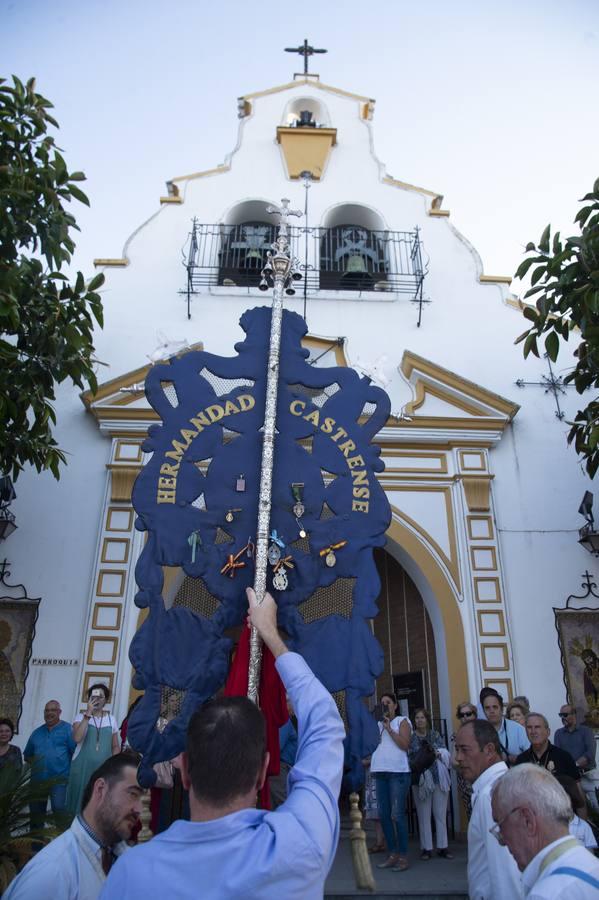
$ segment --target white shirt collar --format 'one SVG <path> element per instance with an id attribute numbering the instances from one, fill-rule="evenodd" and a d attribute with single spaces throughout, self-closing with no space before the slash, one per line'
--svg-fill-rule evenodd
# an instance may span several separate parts
<path id="1" fill-rule="evenodd" d="M 494 782 L 499 775 L 504 773 L 507 769 L 505 762 L 499 761 L 488 768 L 479 776 L 473 784 L 473 793 L 477 794 L 484 790 L 487 785 Z"/>

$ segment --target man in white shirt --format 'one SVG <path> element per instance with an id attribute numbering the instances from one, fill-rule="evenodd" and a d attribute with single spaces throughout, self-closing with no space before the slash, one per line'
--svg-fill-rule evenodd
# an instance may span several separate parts
<path id="1" fill-rule="evenodd" d="M 494 787 L 492 793 L 492 811 L 496 824 L 492 830 L 500 844 L 507 846 L 523 874 L 523 884 L 528 900 L 551 900 L 556 897 L 571 900 L 590 900 L 599 896 L 599 861 L 568 832 L 572 811 L 569 797 L 554 777 L 544 769 L 532 764 L 523 764 L 511 770 Z"/>
<path id="2" fill-rule="evenodd" d="M 493 822 L 490 794 L 493 786 L 508 770 L 501 758 L 499 741 L 496 729 L 489 722 L 478 719 L 467 723 L 458 730 L 455 739 L 455 759 L 460 773 L 466 781 L 473 784 L 472 811 L 468 831 L 468 883 L 470 900 L 517 900 L 523 896 L 520 876 L 515 862 L 505 846 L 501 846 L 490 833 Z"/>
<path id="3" fill-rule="evenodd" d="M 137 782 L 137 768 L 141 757 L 130 750 L 110 757 L 92 775 L 83 794 L 82 813 L 74 819 L 70 828 L 42 849 L 13 881 L 4 895 L 3 900 L 97 900 L 113 861 L 127 849 L 127 840 L 140 815 L 142 790 Z"/>

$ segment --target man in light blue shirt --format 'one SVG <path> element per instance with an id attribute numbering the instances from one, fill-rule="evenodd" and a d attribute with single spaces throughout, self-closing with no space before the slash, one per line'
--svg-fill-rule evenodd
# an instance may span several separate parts
<path id="1" fill-rule="evenodd" d="M 187 751 L 180 757 L 183 786 L 189 789 L 191 821 L 179 821 L 146 844 L 134 848 L 116 863 L 103 889 L 101 900 L 147 900 L 151 898 L 222 900 L 229 898 L 288 900 L 322 900 L 325 879 L 332 863 L 339 838 L 338 796 L 342 777 L 344 728 L 334 701 L 300 656 L 287 650 L 276 629 L 276 603 L 267 593 L 260 606 L 249 588 L 249 619 L 277 660 L 275 664 L 295 709 L 298 722 L 298 749 L 296 761 L 289 775 L 289 797 L 276 812 L 255 809 L 257 793 L 265 779 L 268 763 L 263 715 L 247 698 L 227 697 L 207 703 L 193 715 L 188 728 Z"/>
<path id="2" fill-rule="evenodd" d="M 24 751 L 24 760 L 32 766 L 31 781 L 36 782 L 58 779 L 49 789 L 52 813 L 62 813 L 66 808 L 66 790 L 72 757 L 76 744 L 73 738 L 71 724 L 60 719 L 61 709 L 58 700 L 49 700 L 44 707 L 44 724 L 35 729 L 29 738 Z M 30 804 L 31 826 L 34 830 L 43 827 L 47 804 L 47 797 Z"/>

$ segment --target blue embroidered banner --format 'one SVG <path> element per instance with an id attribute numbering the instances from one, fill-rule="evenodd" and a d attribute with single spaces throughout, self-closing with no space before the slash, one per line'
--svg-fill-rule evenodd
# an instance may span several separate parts
<path id="1" fill-rule="evenodd" d="M 240 321 L 247 338 L 235 346 L 237 355 L 228 359 L 197 350 L 153 367 L 146 378 L 146 396 L 164 424 L 150 427 L 143 449 L 151 455 L 135 483 L 133 494 L 137 528 L 149 533 L 136 569 L 137 605 L 150 611 L 131 644 L 130 657 L 135 670 L 134 686 L 146 693 L 130 717 L 130 743 L 144 754 L 142 777 L 150 784 L 153 780 L 152 763 L 176 756 L 184 747 L 186 725 L 193 711 L 225 684 L 232 642 L 223 636 L 225 630 L 242 623 L 246 610 L 245 587 L 253 583 L 252 547 L 256 525 L 271 309 L 260 307 L 244 313 Z M 283 318 L 271 519 L 273 552 L 268 585 L 278 602 L 280 627 L 289 635 L 291 648 L 300 653 L 336 699 L 348 727 L 346 755 L 353 787 L 363 780 L 361 761 L 378 744 L 378 729 L 362 698 L 371 694 L 383 667 L 383 653 L 367 621 L 377 614 L 376 599 L 381 588 L 371 550 L 384 544 L 390 517 L 389 503 L 374 474 L 384 469 L 374 438 L 389 416 L 389 401 L 385 392 L 351 369 L 340 367 L 319 368 L 309 364 L 301 340 L 307 330 L 302 317 L 285 310 Z M 205 601 L 202 612 L 184 605 L 164 606 L 163 567 L 179 567 L 201 588 Z M 178 693 L 177 714 L 161 733 L 157 727 L 166 688 Z"/>

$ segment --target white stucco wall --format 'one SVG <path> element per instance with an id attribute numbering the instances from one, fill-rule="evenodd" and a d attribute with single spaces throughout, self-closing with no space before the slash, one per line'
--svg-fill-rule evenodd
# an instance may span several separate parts
<path id="1" fill-rule="evenodd" d="M 319 225 L 338 203 L 362 204 L 376 211 L 390 230 L 410 231 L 419 226 L 427 269 L 422 327 L 417 327 L 417 308 L 406 295 L 309 292 L 306 318 L 311 334 L 346 337 L 349 360 L 371 363 L 385 354 L 393 371 L 389 388 L 394 412 L 413 399 L 411 389 L 397 370 L 405 348 L 521 405 L 520 412 L 490 455 L 496 517 L 518 692 L 526 693 L 557 728 L 555 713 L 565 698 L 552 606 L 563 606 L 568 593 L 578 592 L 583 571 L 599 572 L 595 560 L 577 544 L 575 531 L 582 523 L 576 511 L 588 482 L 572 450 L 566 447 L 567 425 L 556 420 L 554 399 L 538 386 L 516 387 L 517 377 L 536 382 L 549 371 L 544 360 L 524 361 L 513 340 L 527 325 L 519 312 L 507 304 L 507 287 L 480 283 L 481 259 L 447 218 L 429 216 L 431 196 L 383 183 L 384 169 L 373 154 L 373 127 L 359 116 L 362 102 L 301 84 L 254 100 L 252 115 L 240 122 L 240 141 L 229 170 L 179 183 L 184 203 L 165 205 L 124 244 L 129 266 L 107 270 L 104 289 L 105 328 L 97 334 L 97 357 L 108 365 L 99 369 L 99 381 L 112 379 L 147 363 L 160 330 L 172 340 L 202 341 L 208 351 L 231 356 L 234 343 L 243 336 L 237 321 L 245 309 L 271 301 L 256 290 L 206 290 L 193 298 L 191 321 L 187 319 L 181 251 L 195 216 L 202 223 L 222 222 L 232 207 L 247 199 L 275 203 L 288 196 L 293 207 L 304 208 L 304 187 L 288 180 L 275 132 L 289 102 L 297 96 L 312 96 L 324 103 L 338 137 L 323 179 L 309 189 L 309 225 Z M 27 472 L 16 482 L 18 498 L 13 507 L 20 528 L 3 547 L 12 564 L 13 580 L 25 582 L 30 596 L 42 596 L 33 656 L 81 657 L 87 619 L 91 572 L 97 548 L 100 515 L 105 499 L 109 442 L 83 408 L 77 391 L 64 385 L 57 390 L 58 439 L 70 459 L 58 484 L 50 476 Z M 76 706 L 77 671 L 68 669 L 33 667 L 30 672 L 20 729 L 22 741 L 40 720 L 43 703 L 52 695 L 61 700 L 68 719 Z M 115 191 L 114 229 L 97 250 L 100 257 L 119 257 L 126 236 L 119 233 L 118 196 Z M 571 387 L 559 399 L 568 419 L 575 413 L 580 400 Z M 301 313 L 304 302 L 300 292 L 285 305 Z M 423 593 L 438 632 L 439 621 L 423 581 Z M 566 353 L 555 368 L 560 373 L 572 363 Z M 470 615 L 464 615 L 468 647 L 472 642 Z M 486 205 L 481 184 L 481 217 L 494 214 Z M 443 666 L 444 644 L 436 639 Z M 443 689 L 445 712 L 449 715 L 447 692 Z"/>

